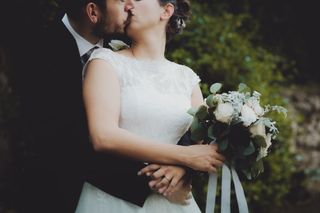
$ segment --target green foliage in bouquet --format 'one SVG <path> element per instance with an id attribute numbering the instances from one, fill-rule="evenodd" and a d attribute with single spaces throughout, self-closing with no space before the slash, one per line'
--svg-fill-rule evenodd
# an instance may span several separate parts
<path id="1" fill-rule="evenodd" d="M 170 42 L 168 48 L 168 57 L 179 63 L 188 65 L 198 74 L 202 80 L 201 88 L 205 97 L 209 95 L 209 85 L 215 82 L 222 82 L 225 90 L 235 90 L 240 82 L 244 82 L 251 88 L 260 92 L 263 96 L 261 104 L 272 103 L 278 105 L 286 106 L 287 102 L 280 94 L 280 85 L 285 84 L 286 79 L 281 73 L 281 71 L 292 65 L 284 58 L 274 54 L 256 44 L 255 41 L 259 36 L 256 32 L 259 26 L 251 16 L 247 14 L 241 14 L 237 15 L 226 13 L 222 4 L 206 4 L 205 1 L 198 2 L 192 1 L 193 16 L 184 33 Z M 292 175 L 295 170 L 293 158 L 293 154 L 289 151 L 292 134 L 290 126 L 290 118 L 284 119 L 282 115 L 275 114 L 269 115 L 277 121 L 277 126 L 281 131 L 278 135 L 276 140 L 271 148 L 270 154 L 264 163 L 264 172 L 254 181 L 242 180 L 251 211 L 270 212 L 271 208 L 279 208 L 283 207 L 285 197 L 288 195 L 292 182 Z M 206 187 L 199 189 L 200 186 L 206 185 L 206 178 L 195 178 L 195 195 L 202 209 L 205 202 Z M 201 183 L 196 182 L 200 180 Z"/>
<path id="2" fill-rule="evenodd" d="M 190 108 L 189 113 L 194 117 L 191 127 L 191 138 L 195 141 L 203 141 L 208 144 L 214 142 L 218 144 L 220 152 L 226 157 L 226 164 L 235 168 L 240 171 L 250 180 L 257 177 L 264 169 L 262 159 L 268 155 L 268 149 L 271 145 L 271 139 L 274 139 L 279 132 L 271 118 L 268 117 L 268 112 L 275 111 L 286 114 L 287 110 L 280 106 L 272 106 L 268 105 L 263 107 L 260 106 L 260 93 L 255 91 L 251 92 L 251 89 L 244 84 L 239 84 L 238 91 L 230 91 L 227 93 L 218 93 L 223 85 L 219 83 L 215 83 L 210 88 L 211 95 L 206 98 L 206 105 L 203 105 L 198 108 Z"/>

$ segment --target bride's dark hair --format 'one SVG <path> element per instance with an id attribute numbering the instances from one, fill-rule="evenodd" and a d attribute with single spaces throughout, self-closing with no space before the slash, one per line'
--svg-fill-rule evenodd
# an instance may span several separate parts
<path id="1" fill-rule="evenodd" d="M 163 6 L 169 3 L 173 4 L 175 9 L 173 14 L 168 23 L 166 29 L 167 39 L 170 40 L 173 36 L 182 32 L 186 25 L 186 21 L 190 18 L 191 12 L 190 4 L 189 0 L 158 0 L 161 6 Z"/>

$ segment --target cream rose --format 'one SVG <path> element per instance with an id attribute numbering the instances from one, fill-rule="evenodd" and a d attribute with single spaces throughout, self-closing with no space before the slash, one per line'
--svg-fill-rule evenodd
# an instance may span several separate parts
<path id="1" fill-rule="evenodd" d="M 241 117 L 240 117 L 243 122 L 244 126 L 248 127 L 249 126 L 254 122 L 257 120 L 257 116 L 253 109 L 249 107 L 249 106 L 245 104 L 245 105 L 242 106 L 241 113 Z"/>
<path id="2" fill-rule="evenodd" d="M 262 158 L 267 156 L 268 154 L 268 150 L 271 145 L 271 140 L 272 136 L 271 134 L 267 134 L 267 136 L 265 136 L 265 140 L 267 145 L 266 147 L 261 147 L 260 150 L 260 157 Z"/>
<path id="3" fill-rule="evenodd" d="M 257 116 L 263 116 L 265 112 L 263 108 L 260 105 L 259 101 L 256 99 L 252 99 L 252 98 L 248 100 L 246 104 L 248 106 L 253 109 Z"/>
<path id="4" fill-rule="evenodd" d="M 219 103 L 215 111 L 214 112 L 216 119 L 221 122 L 226 123 L 230 123 L 232 119 L 232 116 L 234 112 L 234 110 L 231 104 L 229 103 Z"/>
<path id="5" fill-rule="evenodd" d="M 252 135 L 254 136 L 259 135 L 265 137 L 266 137 L 265 125 L 261 122 L 258 122 L 258 123 L 250 127 L 250 129 L 249 129 Z"/>
<path id="6" fill-rule="evenodd" d="M 259 102 L 254 102 L 253 107 L 254 112 L 259 116 L 263 116 L 264 114 L 264 109 L 260 106 Z"/>

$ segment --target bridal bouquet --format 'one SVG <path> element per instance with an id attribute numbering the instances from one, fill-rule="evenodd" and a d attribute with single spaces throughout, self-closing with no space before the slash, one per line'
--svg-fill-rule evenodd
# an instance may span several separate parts
<path id="1" fill-rule="evenodd" d="M 240 84 L 237 91 L 230 91 L 226 93 L 218 93 L 222 86 L 219 82 L 210 87 L 211 94 L 205 99 L 206 105 L 201 106 L 197 109 L 192 108 L 187 112 L 193 116 L 193 121 L 191 125 L 191 138 L 195 141 L 202 141 L 205 143 L 218 143 L 220 152 L 226 157 L 225 164 L 222 169 L 222 202 L 221 207 L 222 212 L 229 212 L 230 195 L 231 179 L 233 179 L 240 213 L 248 211 L 243 190 L 236 171 L 240 171 L 249 179 L 255 178 L 264 171 L 263 162 L 263 158 L 268 155 L 268 150 L 276 136 L 279 132 L 276 126 L 276 122 L 267 116 L 269 112 L 276 111 L 285 115 L 288 111 L 280 106 L 274 106 L 270 105 L 260 106 L 260 98 L 261 94 L 256 91 L 251 92 L 251 89 L 244 84 Z M 214 208 L 216 184 L 217 180 L 216 174 L 210 174 L 208 187 L 207 204 L 207 208 L 206 212 L 211 212 Z"/>
<path id="2" fill-rule="evenodd" d="M 263 107 L 260 104 L 260 98 L 261 94 L 255 91 L 251 93 L 249 88 L 244 84 L 240 84 L 237 91 L 230 91 L 226 93 L 217 94 L 222 86 L 219 82 L 210 87 L 211 94 L 206 99 L 207 106 L 203 105 L 196 109 L 189 110 L 189 114 L 193 115 L 194 118 L 191 127 L 191 136 L 194 141 L 203 141 L 207 143 L 216 142 L 219 146 L 220 151 L 225 155 L 227 164 L 244 173 L 248 179 L 256 178 L 263 170 L 263 166 L 262 159 L 268 155 L 268 150 L 276 136 L 279 131 L 276 126 L 276 122 L 266 116 L 269 111 L 276 111 L 286 115 L 287 110 L 280 106 L 272 106 L 268 105 Z"/>

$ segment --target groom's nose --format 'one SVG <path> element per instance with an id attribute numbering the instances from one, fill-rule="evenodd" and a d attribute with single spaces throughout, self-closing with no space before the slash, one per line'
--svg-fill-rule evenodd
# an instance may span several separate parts
<path id="1" fill-rule="evenodd" d="M 126 13 L 127 12 L 134 8 L 134 0 L 126 0 L 125 9 Z"/>

